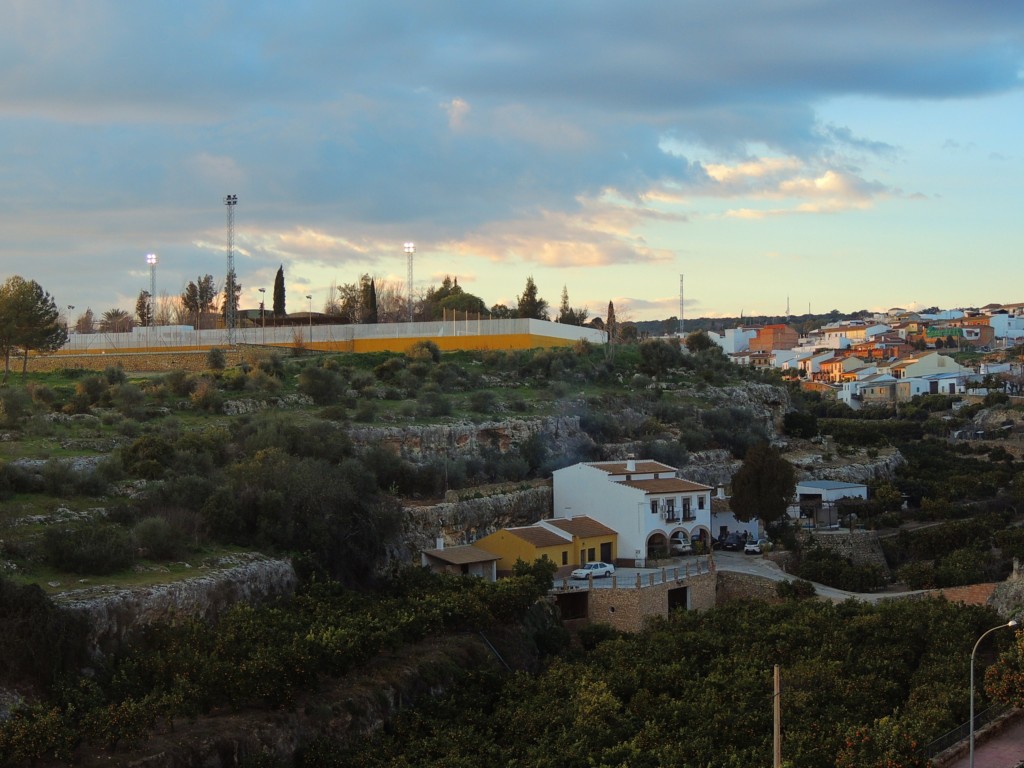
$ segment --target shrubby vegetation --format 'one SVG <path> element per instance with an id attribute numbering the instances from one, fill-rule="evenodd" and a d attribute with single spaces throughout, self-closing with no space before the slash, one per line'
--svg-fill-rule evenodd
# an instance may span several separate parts
<path id="1" fill-rule="evenodd" d="M 218 707 L 278 706 L 289 702 L 301 688 L 314 687 L 320 678 L 340 676 L 387 650 L 395 650 L 433 635 L 456 631 L 478 631 L 520 622 L 539 597 L 550 589 L 554 567 L 545 561 L 533 565 L 519 564 L 513 577 L 494 584 L 473 578 L 432 575 L 420 568 L 398 573 L 372 593 L 349 591 L 335 582 L 313 582 L 293 600 L 262 608 L 236 605 L 213 628 L 196 620 L 149 627 L 132 647 L 89 678 L 70 679 L 55 688 L 51 702 L 20 711 L 0 725 L 0 765 L 16 767 L 46 756 L 68 761 L 82 743 L 108 749 L 140 742 L 153 730 L 167 727 L 175 717 L 195 717 Z M 57 613 L 37 588 L 17 588 L 0 579 L 0 606 L 4 607 L 5 631 L 0 639 L 0 670 L 49 681 L 68 671 L 78 639 L 64 614 Z M 544 630 L 533 641 L 552 651 L 563 648 L 565 641 Z"/>
<path id="2" fill-rule="evenodd" d="M 880 765 L 923 766 L 928 762 L 919 748 L 967 718 L 968 695 L 963 672 L 975 636 L 998 620 L 989 610 L 933 602 L 869 605 L 792 601 L 778 606 L 750 603 L 730 604 L 702 614 L 678 613 L 633 636 L 597 626 L 580 635 L 581 649 L 558 658 L 539 676 L 516 675 L 500 681 L 485 675 L 469 681 L 432 706 L 401 715 L 392 728 L 369 744 L 351 750 L 321 740 L 314 748 L 318 765 L 378 767 L 401 765 L 463 765 L 468 754 L 483 755 L 489 764 L 552 766 L 628 765 L 632 766 L 761 765 L 770 763 L 772 664 L 781 664 L 785 714 L 784 759 L 803 768 Z"/>

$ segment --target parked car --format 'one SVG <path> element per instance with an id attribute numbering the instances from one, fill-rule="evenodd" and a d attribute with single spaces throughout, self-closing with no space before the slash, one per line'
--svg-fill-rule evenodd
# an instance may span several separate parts
<path id="1" fill-rule="evenodd" d="M 671 553 L 674 555 L 689 555 L 694 553 L 694 548 L 690 542 L 680 541 L 674 541 L 671 546 Z"/>
<path id="2" fill-rule="evenodd" d="M 748 541 L 744 546 L 743 550 L 744 554 L 761 554 L 770 547 L 770 540 L 763 538 L 761 539 Z"/>
<path id="3" fill-rule="evenodd" d="M 746 542 L 744 534 L 737 532 L 731 532 L 721 544 L 721 549 L 728 551 L 739 551 L 743 549 Z"/>
<path id="4" fill-rule="evenodd" d="M 592 562 L 586 564 L 581 567 L 576 569 L 571 572 L 571 579 L 587 579 L 591 577 L 596 578 L 612 576 L 616 568 L 611 564 L 600 562 Z"/>

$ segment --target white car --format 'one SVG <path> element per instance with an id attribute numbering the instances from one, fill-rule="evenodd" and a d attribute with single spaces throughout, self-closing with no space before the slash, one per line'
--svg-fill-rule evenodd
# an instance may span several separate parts
<path id="1" fill-rule="evenodd" d="M 616 568 L 613 565 L 601 562 L 592 562 L 584 565 L 580 568 L 571 571 L 571 579 L 582 579 L 606 577 L 613 575 Z"/>
<path id="2" fill-rule="evenodd" d="M 671 553 L 675 555 L 690 555 L 694 553 L 694 548 L 690 542 L 674 541 L 671 545 Z"/>
<path id="3" fill-rule="evenodd" d="M 762 554 L 763 550 L 769 547 L 770 543 L 768 539 L 761 538 L 763 539 L 751 540 L 746 543 L 743 550 L 744 554 Z"/>

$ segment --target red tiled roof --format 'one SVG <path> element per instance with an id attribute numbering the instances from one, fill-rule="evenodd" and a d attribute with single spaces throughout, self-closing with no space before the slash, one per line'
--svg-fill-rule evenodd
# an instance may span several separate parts
<path id="1" fill-rule="evenodd" d="M 519 538 L 536 547 L 541 547 L 564 546 L 571 543 L 568 539 L 557 534 L 540 526 L 525 526 L 527 527 L 507 528 L 507 532 Z"/>
<path id="2" fill-rule="evenodd" d="M 642 490 L 646 493 L 661 493 L 707 491 L 714 490 L 710 487 L 689 481 L 676 478 L 641 480 L 621 481 L 621 484 Z"/>
<path id="3" fill-rule="evenodd" d="M 613 535 L 618 532 L 587 516 L 583 515 L 571 518 L 555 518 L 545 522 L 574 536 L 582 538 L 597 536 Z"/>
<path id="4" fill-rule="evenodd" d="M 453 565 L 459 565 L 480 562 L 487 562 L 501 560 L 499 556 L 470 545 L 462 545 L 440 549 L 426 550 L 423 554 Z"/>
<path id="5" fill-rule="evenodd" d="M 627 464 L 625 461 L 619 462 L 596 462 L 588 463 L 588 466 L 598 469 L 609 474 L 642 474 L 666 472 L 667 471 L 675 472 L 676 468 L 656 461 L 646 460 L 636 460 L 634 469 L 627 469 Z"/>

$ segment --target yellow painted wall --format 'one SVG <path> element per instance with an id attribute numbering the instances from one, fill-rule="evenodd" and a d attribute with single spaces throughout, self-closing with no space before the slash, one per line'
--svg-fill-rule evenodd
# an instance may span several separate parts
<path id="1" fill-rule="evenodd" d="M 580 560 L 580 551 L 583 550 L 587 558 L 584 562 L 601 560 L 601 544 L 610 544 L 611 550 L 611 557 L 608 562 L 615 564 L 617 559 L 617 533 L 604 536 L 598 536 L 582 539 L 575 539 L 575 552 L 570 554 L 570 564 L 577 566 L 584 564 Z M 589 558 L 589 554 L 588 550 L 592 548 L 594 551 L 593 559 Z"/>
<path id="2" fill-rule="evenodd" d="M 498 572 L 511 572 L 517 559 L 521 559 L 525 562 L 531 563 L 545 555 L 559 567 L 562 563 L 562 552 L 566 551 L 569 564 L 573 563 L 573 553 L 575 545 L 567 541 L 564 546 L 546 547 L 536 547 L 519 537 L 505 530 L 500 530 L 474 542 L 474 546 L 501 557 L 497 564 Z"/>

